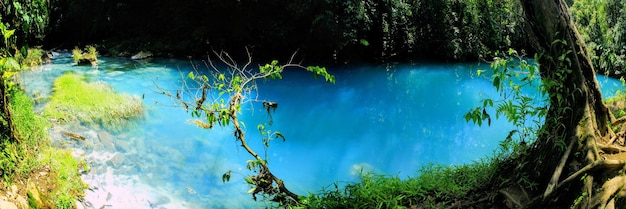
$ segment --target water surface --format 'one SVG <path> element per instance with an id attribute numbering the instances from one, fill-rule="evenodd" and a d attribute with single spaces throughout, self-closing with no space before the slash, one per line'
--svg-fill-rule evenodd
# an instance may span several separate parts
<path id="1" fill-rule="evenodd" d="M 283 79 L 259 83 L 258 99 L 276 101 L 279 105 L 273 116 L 273 125 L 266 128 L 282 132 L 287 140 L 272 141 L 268 151 L 264 153 L 256 125 L 267 122 L 269 118 L 260 105 L 246 104 L 240 118 L 248 125 L 247 136 L 254 149 L 266 156 L 274 173 L 285 181 L 288 188 L 301 195 L 311 192 L 317 192 L 335 182 L 357 182 L 360 170 L 405 177 L 415 175 L 422 166 L 431 163 L 447 165 L 470 163 L 483 159 L 493 153 L 499 142 L 515 127 L 502 119 L 492 121 L 491 126 L 479 127 L 465 121 L 463 115 L 472 108 L 477 106 L 483 98 L 500 98 L 487 78 L 476 76 L 476 69 L 488 69 L 487 65 L 475 63 L 464 64 L 418 64 L 389 67 L 383 66 L 342 67 L 329 69 L 336 77 L 336 84 L 327 84 L 303 72 L 295 71 L 285 72 Z M 31 95 L 45 96 L 51 93 L 51 83 L 66 70 L 83 74 L 91 81 L 104 81 L 118 91 L 142 97 L 145 104 L 145 115 L 135 128 L 119 133 L 112 133 L 114 148 L 99 145 L 103 130 L 94 127 L 68 126 L 63 127 L 87 136 L 91 140 L 84 143 L 63 143 L 63 138 L 55 139 L 58 145 L 80 150 L 78 154 L 88 160 L 93 167 L 84 179 L 109 190 L 120 204 L 128 206 L 123 194 L 141 191 L 158 194 L 145 199 L 151 204 L 131 206 L 149 208 L 161 204 L 192 208 L 256 208 L 264 206 L 265 202 L 254 202 L 246 192 L 249 188 L 242 178 L 251 173 L 245 169 L 245 161 L 252 158 L 235 142 L 230 128 L 201 129 L 189 123 L 191 114 L 178 107 L 168 98 L 158 93 L 155 83 L 166 89 L 177 89 L 189 71 L 193 69 L 187 60 L 154 59 L 140 62 L 122 58 L 102 58 L 98 68 L 73 65 L 68 57 L 61 57 L 48 64 L 20 74 L 24 86 Z M 605 97 L 623 88 L 619 81 L 599 76 Z M 221 181 L 222 174 L 229 170 L 233 170 L 232 181 L 225 183 Z M 525 93 L 540 100 L 539 92 L 525 89 Z M 92 199 L 102 198 L 94 193 Z"/>

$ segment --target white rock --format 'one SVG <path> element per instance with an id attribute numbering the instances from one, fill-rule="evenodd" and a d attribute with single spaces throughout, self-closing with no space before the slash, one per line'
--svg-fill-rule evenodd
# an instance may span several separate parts
<path id="1" fill-rule="evenodd" d="M 18 207 L 13 203 L 6 201 L 0 201 L 0 208 L 5 209 L 18 209 Z"/>

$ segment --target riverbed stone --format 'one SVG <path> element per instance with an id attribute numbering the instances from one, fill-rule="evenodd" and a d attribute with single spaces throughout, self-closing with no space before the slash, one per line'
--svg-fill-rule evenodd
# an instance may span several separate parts
<path id="1" fill-rule="evenodd" d="M 115 144 L 118 151 L 126 153 L 130 151 L 132 148 L 132 146 L 130 142 L 122 140 L 117 140 Z"/>
<path id="2" fill-rule="evenodd" d="M 109 133 L 105 131 L 99 131 L 98 134 L 98 136 L 100 140 L 100 144 L 107 150 L 115 150 L 114 140 L 114 136 Z"/>
<path id="3" fill-rule="evenodd" d="M 119 168 L 122 165 L 124 160 L 124 156 L 120 153 L 116 153 L 109 159 L 109 163 L 115 168 Z"/>

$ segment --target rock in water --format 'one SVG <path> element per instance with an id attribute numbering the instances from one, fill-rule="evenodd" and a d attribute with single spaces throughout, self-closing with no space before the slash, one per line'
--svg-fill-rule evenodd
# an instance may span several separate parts
<path id="1" fill-rule="evenodd" d="M 109 163 L 115 168 L 119 168 L 122 164 L 124 160 L 124 156 L 123 155 L 119 153 L 115 153 L 109 160 Z"/>
<path id="2" fill-rule="evenodd" d="M 98 134 L 98 136 L 103 147 L 107 150 L 111 151 L 115 150 L 115 146 L 113 140 L 114 140 L 114 136 L 109 133 L 105 131 L 99 131 Z"/>
<path id="3" fill-rule="evenodd" d="M 152 53 L 148 51 L 144 52 L 145 51 L 140 51 L 140 52 L 132 56 L 131 57 L 132 60 L 139 60 L 148 58 L 153 56 L 153 54 Z"/>

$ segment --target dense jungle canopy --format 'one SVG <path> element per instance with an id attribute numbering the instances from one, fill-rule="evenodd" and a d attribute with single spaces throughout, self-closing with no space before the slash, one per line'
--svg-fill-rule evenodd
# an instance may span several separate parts
<path id="1" fill-rule="evenodd" d="M 332 64 L 336 63 L 438 61 L 466 61 L 487 60 L 510 48 L 518 49 L 529 56 L 537 54 L 536 61 L 541 64 L 539 70 L 549 95 L 550 105 L 544 126 L 537 134 L 537 140 L 518 156 L 499 168 L 500 173 L 513 174 L 509 178 L 525 177 L 530 183 L 521 184 L 514 179 L 497 179 L 492 189 L 496 191 L 515 190 L 520 194 L 505 197 L 520 207 L 533 208 L 555 208 L 564 207 L 587 208 L 610 208 L 624 203 L 626 176 L 624 169 L 626 161 L 612 158 L 612 154 L 623 152 L 624 119 L 616 119 L 602 102 L 595 76 L 596 71 L 620 78 L 626 71 L 626 1 L 503 0 L 499 1 L 477 0 L 370 0 L 362 1 L 320 0 L 269 1 L 247 0 L 234 1 L 218 0 L 181 2 L 158 0 L 119 1 L 115 0 L 91 1 L 81 0 L 21 1 L 3 1 L 1 6 L 5 37 L 3 55 L 7 56 L 25 45 L 42 45 L 46 48 L 66 49 L 91 44 L 97 45 L 101 51 L 113 56 L 129 56 L 140 51 L 150 51 L 162 57 L 203 56 L 214 50 L 224 50 L 236 54 L 244 54 L 247 48 L 255 59 L 266 60 L 290 56 L 295 50 L 307 61 Z M 8 101 L 4 83 L 1 90 L 4 121 L 9 121 Z M 15 36 L 6 37 L 6 28 L 16 29 Z M 467 204 L 488 201 L 480 197 L 478 201 L 466 200 Z M 5 123 L 3 129 L 13 125 Z"/>
<path id="2" fill-rule="evenodd" d="M 287 57 L 297 49 L 309 60 L 344 63 L 353 61 L 405 61 L 418 60 L 469 61 L 490 57 L 495 52 L 510 49 L 528 49 L 527 53 L 532 55 L 521 5 L 517 0 L 488 1 L 482 0 L 435 0 L 431 1 L 411 0 L 376 0 L 359 1 L 325 0 L 320 1 L 302 0 L 289 1 L 277 0 L 262 1 L 252 0 L 230 1 L 217 0 L 176 2 L 172 1 L 130 1 L 108 0 L 103 1 L 53 0 L 47 5 L 31 6 L 20 11 L 7 3 L 3 8 L 14 21 L 28 16 L 30 20 L 14 24 L 29 28 L 27 38 L 34 44 L 43 43 L 49 47 L 72 48 L 77 45 L 98 44 L 116 56 L 146 50 L 165 56 L 203 55 L 212 50 L 223 50 L 231 52 L 243 52 L 243 47 L 249 47 L 259 59 Z M 572 13 L 589 48 L 592 59 L 601 72 L 620 75 L 625 66 L 623 61 L 626 54 L 626 14 L 624 1 L 592 1 L 569 1 Z M 5 22 L 12 20 L 5 17 Z"/>

